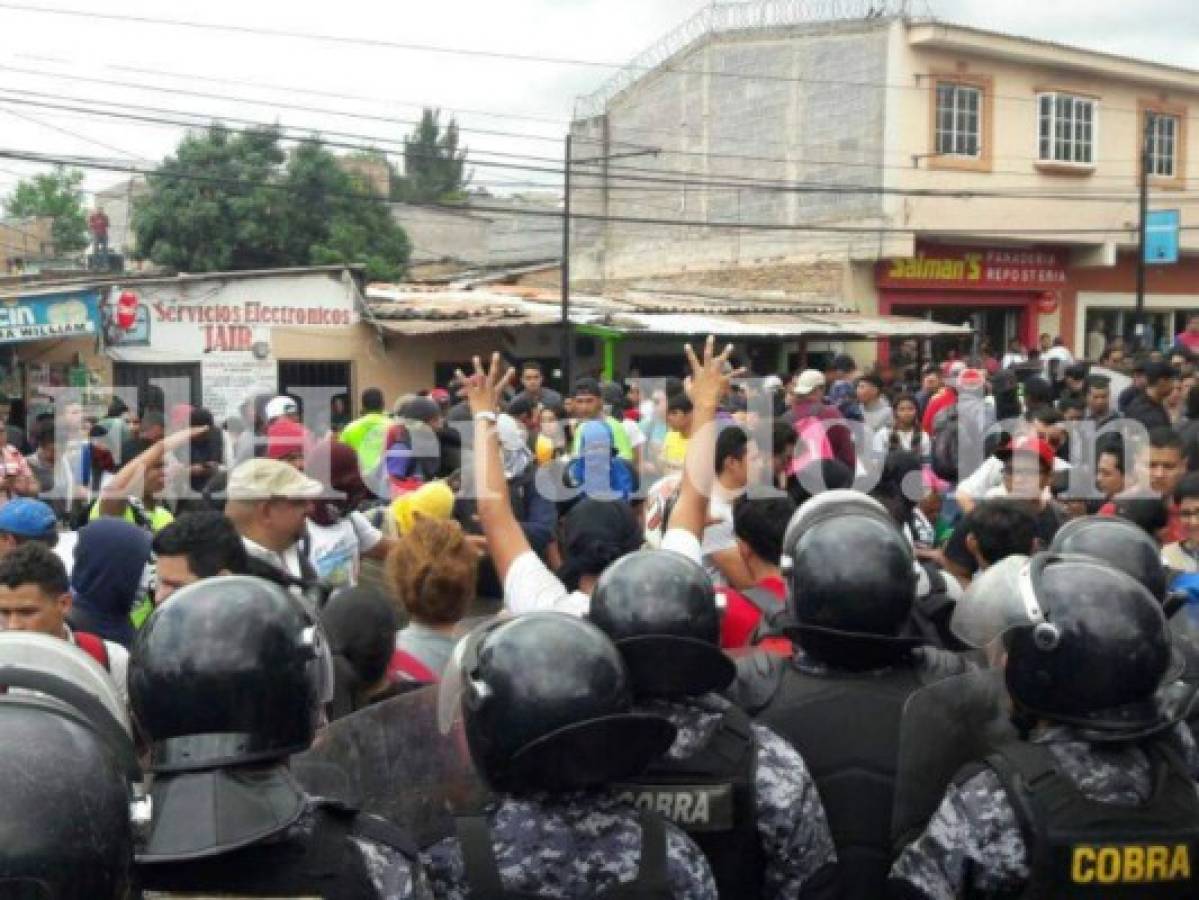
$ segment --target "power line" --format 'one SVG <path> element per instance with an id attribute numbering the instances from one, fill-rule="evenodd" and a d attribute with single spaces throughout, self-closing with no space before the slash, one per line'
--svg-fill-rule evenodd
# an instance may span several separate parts
<path id="1" fill-rule="evenodd" d="M 417 125 L 417 121 L 386 116 L 371 115 L 313 106 L 258 99 L 87 76 L 0 65 L 0 70 L 46 78 L 96 84 L 164 94 L 186 96 L 264 107 L 268 107 L 390 124 Z M 805 163 L 811 165 L 832 165 L 875 168 L 886 168 L 911 171 L 912 165 L 891 165 L 869 162 L 857 163 L 840 160 L 822 160 L 702 151 L 674 150 L 666 148 L 656 148 L 659 155 L 730 159 L 757 162 L 777 162 L 783 164 Z M 559 144 L 561 137 L 470 127 L 458 125 L 459 132 Z M 831 146 L 827 144 L 792 144 L 779 142 L 775 145 L 807 149 Z M 996 156 L 995 159 L 1037 162 L 1039 158 L 1027 156 Z M 633 128 L 629 130 L 647 133 L 660 133 L 678 137 L 677 131 Z M 998 173 L 1036 177 L 1036 173 L 997 169 Z M 1138 162 L 1133 159 L 1113 158 L 1096 161 L 1100 163 Z M 613 146 L 643 147 L 642 145 L 623 141 L 612 141 Z M 599 143 L 583 137 L 577 138 L 584 142 Z M 901 151 L 895 151 L 896 155 L 911 156 Z M 1105 106 L 1105 111 L 1114 108 Z M 1011 98 L 1025 100 L 1029 98 Z"/>
<path id="2" fill-rule="evenodd" d="M 915 227 L 852 225 L 783 224 L 758 222 L 724 221 L 605 215 L 581 212 L 572 214 L 571 220 L 613 222 L 686 228 L 700 227 L 746 231 L 772 231 L 814 233 L 878 235 L 893 233 L 938 236 L 962 236 L 962 229 L 930 229 Z M 117 165 L 109 161 L 7 149 L 0 149 L 0 158 L 68 165 L 86 168 L 136 172 L 165 181 L 173 180 L 198 181 L 242 188 L 253 187 L 287 191 L 286 185 L 246 179 L 227 179 L 175 172 L 167 173 L 146 169 L 137 171 L 131 166 Z M 996 236 L 1077 235 L 1087 234 L 1110 235 L 1135 232 L 1135 226 L 1106 228 L 1082 227 L 1003 229 L 979 229 L 983 233 Z M 527 209 L 515 211 L 508 207 L 478 204 L 470 206 L 468 212 L 490 212 L 562 219 L 565 213 L 557 210 Z M 369 193 L 329 191 L 328 196 L 365 200 L 381 198 Z M 434 209 L 445 209 L 463 212 L 463 207 L 438 203 L 409 204 Z M 1199 226 L 1183 227 L 1181 231 L 1199 231 Z"/>
<path id="3" fill-rule="evenodd" d="M 138 160 L 146 159 L 121 148 L 61 127 L 43 121 L 38 118 L 26 113 L 20 113 L 14 110 L 6 108 L 0 108 L 0 112 L 32 123 L 39 126 L 86 142 L 106 149 L 113 150 L 131 159 Z"/>
<path id="4" fill-rule="evenodd" d="M 868 161 L 861 162 L 839 159 L 821 159 L 769 156 L 701 150 L 683 150 L 657 148 L 659 155 L 791 164 L 823 165 L 856 168 L 913 171 L 911 163 L 899 165 Z M 34 76 L 110 84 L 163 93 L 190 93 L 184 91 L 132 82 L 114 82 L 82 76 L 13 67 L 0 67 Z M 179 79 L 197 80 L 242 86 L 241 81 L 127 66 L 103 66 L 111 69 Z M 339 99 L 356 99 L 382 103 L 386 101 L 361 96 L 269 85 L 267 89 L 302 95 L 324 96 Z M 826 143 L 810 144 L 765 140 L 766 144 L 789 149 L 828 149 L 837 145 Z M 556 120 L 470 110 L 460 110 L 479 115 L 563 124 Z M 622 130 L 646 134 L 663 134 L 678 138 L 678 130 L 622 126 Z M 991 169 L 992 174 L 1005 174 L 1028 178 L 1040 178 L 1039 173 L 1013 169 Z M 270 106 L 274 101 L 212 95 L 201 95 L 261 106 Z M 335 116 L 342 115 L 341 111 L 315 107 L 299 107 L 307 110 Z M 997 158 L 1019 161 L 1038 161 L 1036 157 L 1018 156 L 1005 156 Z M 1111 176 L 1095 173 L 1089 177 L 1125 181 L 1129 176 Z M 65 62 L 59 58 L 17 54 L 27 58 Z M 641 147 L 628 141 L 612 141 L 613 146 Z M 433 103 L 402 103 L 410 106 L 423 108 L 436 107 Z M 1101 159 L 1099 163 L 1137 162 L 1124 159 Z M 582 142 L 599 143 L 582 136 L 575 137 Z M 894 151 L 894 155 L 905 157 L 911 155 L 902 151 Z M 541 138 L 555 141 L 559 138 Z"/>
<path id="5" fill-rule="evenodd" d="M 657 170 L 613 164 L 609 176 L 613 181 L 667 185 L 677 188 L 718 188 L 817 194 L 843 194 L 942 197 L 961 199 L 1053 199 L 1121 202 L 1127 198 L 1115 195 L 1080 191 L 1064 192 L 1047 192 L 1030 190 L 990 191 L 971 189 L 891 188 L 870 185 L 836 184 L 764 180 L 750 176 L 736 176 L 689 178 L 687 171 Z M 4 96 L 8 92 L 35 97 L 58 97 L 38 92 L 0 89 L 0 106 L 13 103 L 43 108 L 73 111 L 89 115 L 160 123 L 189 128 L 206 127 L 215 123 L 232 122 L 244 126 L 277 130 L 283 139 L 294 141 L 316 139 L 327 146 L 350 150 L 382 152 L 380 144 L 397 144 L 395 140 L 344 132 L 324 132 L 325 135 L 344 136 L 372 142 L 365 144 L 333 140 L 297 126 L 286 126 L 233 117 L 210 117 L 207 123 L 195 121 L 206 114 L 150 107 L 139 107 L 150 112 L 188 116 L 184 119 L 57 103 Z M 559 162 L 550 157 L 532 157 L 495 151 L 471 151 L 490 156 L 520 159 L 540 159 L 555 163 L 554 167 L 468 159 L 469 165 L 558 175 L 564 174 Z M 598 177 L 576 167 L 574 171 L 582 177 Z M 300 130 L 308 131 L 304 135 L 286 134 Z M 626 173 L 626 169 L 639 174 Z"/>
<path id="6" fill-rule="evenodd" d="M 927 92 L 927 88 L 916 85 L 841 79 L 808 78 L 797 76 L 682 68 L 662 64 L 655 66 L 613 61 L 519 53 L 340 35 L 321 34 L 283 29 L 105 12 L 57 7 L 49 7 L 0 0 L 0 9 L 97 20 L 289 39 L 331 44 L 492 59 L 514 62 L 649 72 L 661 72 L 677 75 L 696 75 L 743 80 L 814 84 L 836 87 L 863 87 L 890 90 L 912 90 Z M 993 98 L 1026 103 L 1037 103 L 1036 97 L 995 94 Z M 1139 114 L 1138 108 L 1104 107 L 1115 111 Z M 1150 61 L 1141 61 L 1151 65 L 1164 65 Z"/>
<path id="7" fill-rule="evenodd" d="M 337 100 L 348 100 L 385 105 L 395 105 L 416 108 L 435 108 L 451 113 L 464 114 L 491 118 L 533 122 L 552 125 L 561 130 L 569 126 L 569 119 L 482 110 L 441 103 L 419 102 L 376 96 L 332 91 L 253 80 L 224 78 L 192 72 L 175 72 L 159 69 L 109 64 L 101 64 L 100 68 L 121 72 L 232 86 L 243 90 L 247 87 L 296 95 L 319 97 Z M 64 65 L 74 64 L 74 60 L 38 54 L 16 53 L 15 57 L 40 62 L 47 62 Z"/>

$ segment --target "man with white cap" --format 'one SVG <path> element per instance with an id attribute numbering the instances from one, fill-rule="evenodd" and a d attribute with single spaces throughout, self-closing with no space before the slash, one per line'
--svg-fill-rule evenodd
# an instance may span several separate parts
<path id="1" fill-rule="evenodd" d="M 795 380 L 792 386 L 793 405 L 789 416 L 802 445 L 796 448 L 796 469 L 813 460 L 834 458 L 853 470 L 857 462 L 852 433 L 846 425 L 831 426 L 827 423 L 844 423 L 844 418 L 839 411 L 823 402 L 826 381 L 823 373 L 813 368 L 802 372 Z"/>
<path id="2" fill-rule="evenodd" d="M 264 412 L 268 425 L 285 416 L 295 422 L 299 422 L 299 409 L 295 400 L 285 395 L 280 395 L 271 399 L 266 405 Z"/>
<path id="3" fill-rule="evenodd" d="M 250 556 L 265 562 L 293 579 L 315 581 L 316 574 L 300 545 L 306 537 L 306 524 L 310 503 L 324 492 L 323 485 L 284 462 L 257 457 L 240 464 L 230 474 L 227 489 L 226 514 L 233 523 L 241 537 Z"/>

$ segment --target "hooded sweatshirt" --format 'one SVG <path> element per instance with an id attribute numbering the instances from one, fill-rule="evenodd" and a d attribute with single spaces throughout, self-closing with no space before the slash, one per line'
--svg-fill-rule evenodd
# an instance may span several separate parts
<path id="1" fill-rule="evenodd" d="M 138 594 L 145 568 L 151 553 L 151 537 L 145 530 L 122 520 L 108 517 L 94 521 L 79 531 L 71 576 L 72 606 L 67 618 L 72 628 L 94 634 L 128 648 L 135 636 L 129 614 Z"/>

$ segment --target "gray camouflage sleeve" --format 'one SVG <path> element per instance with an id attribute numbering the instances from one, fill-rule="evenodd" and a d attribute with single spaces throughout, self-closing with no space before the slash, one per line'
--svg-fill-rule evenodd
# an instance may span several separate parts
<path id="1" fill-rule="evenodd" d="M 836 862 L 836 853 L 821 800 L 814 782 L 801 756 L 790 744 L 766 726 L 755 723 L 753 727 L 758 740 L 758 756 L 755 784 L 758 829 L 767 861 L 763 896 L 767 898 L 786 898 L 799 896 L 802 887 L 819 871 Z"/>
<path id="2" fill-rule="evenodd" d="M 433 900 L 433 893 L 422 867 L 418 861 L 411 860 L 399 850 L 370 840 L 354 837 L 353 841 L 363 858 L 378 896 L 387 900 Z"/>
<path id="3" fill-rule="evenodd" d="M 666 823 L 667 857 L 667 876 L 672 895 L 679 900 L 719 900 L 713 876 L 705 856 L 695 843 L 671 823 Z"/>
<path id="4" fill-rule="evenodd" d="M 983 894 L 1014 890 L 1026 883 L 1029 873 L 1026 848 L 1012 807 L 996 775 L 991 770 L 984 770 L 961 785 L 951 785 L 924 833 L 901 853 L 891 869 L 890 878 L 903 883 L 918 895 L 936 900 L 948 900 L 965 895 L 968 886 Z"/>

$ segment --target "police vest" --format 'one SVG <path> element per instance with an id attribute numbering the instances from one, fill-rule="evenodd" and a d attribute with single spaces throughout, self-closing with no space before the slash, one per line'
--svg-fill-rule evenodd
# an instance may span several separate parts
<path id="1" fill-rule="evenodd" d="M 1145 804 L 1131 807 L 1090 800 L 1059 767 L 1048 746 L 1016 741 L 988 757 L 986 764 L 996 772 L 1016 813 L 1030 860 L 1030 877 L 1023 898 L 1102 898 L 1106 900 L 1146 900 L 1199 897 L 1199 793 L 1177 752 L 1162 739 L 1142 746 L 1153 765 L 1153 793 Z"/>
<path id="2" fill-rule="evenodd" d="M 757 829 L 755 778 L 758 747 L 748 716 L 737 707 L 729 707 L 713 737 L 701 751 L 685 760 L 662 758 L 635 780 L 612 785 L 614 795 L 640 809 L 657 813 L 688 833 L 703 851 L 712 870 L 721 897 L 753 899 L 761 895 L 766 860 Z"/>
<path id="3" fill-rule="evenodd" d="M 537 900 L 541 895 L 508 890 L 503 886 L 494 852 L 489 824 L 485 817 L 463 817 L 456 820 L 457 835 L 463 858 L 465 875 L 471 900 Z M 674 895 L 668 880 L 666 835 L 663 820 L 651 813 L 643 812 L 639 818 L 642 834 L 641 850 L 636 880 L 620 884 L 597 896 L 597 900 L 673 900 Z"/>
<path id="4" fill-rule="evenodd" d="M 817 785 L 837 851 L 844 898 L 848 900 L 874 900 L 885 895 L 887 875 L 893 858 L 892 823 L 897 777 L 901 728 L 906 700 L 923 685 L 915 668 L 899 668 L 883 673 L 836 673 L 825 676 L 806 676 L 788 665 L 773 699 L 756 717 L 791 743 L 803 757 Z M 936 787 L 938 799 L 946 785 Z"/>
<path id="5" fill-rule="evenodd" d="M 240 849 L 201 859 L 171 862 L 142 862 L 138 867 L 141 887 L 162 897 L 201 895 L 260 897 L 318 897 L 324 900 L 366 900 L 379 896 L 364 860 L 351 838 L 358 837 L 399 850 L 416 866 L 417 852 L 401 830 L 386 821 L 331 802 L 317 800 L 315 828 L 295 829 L 282 840 L 272 837 Z"/>

